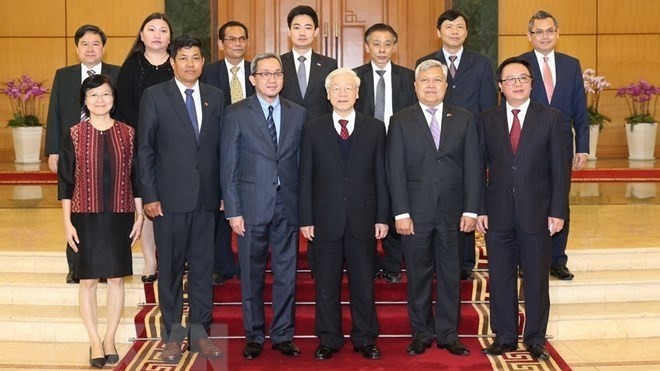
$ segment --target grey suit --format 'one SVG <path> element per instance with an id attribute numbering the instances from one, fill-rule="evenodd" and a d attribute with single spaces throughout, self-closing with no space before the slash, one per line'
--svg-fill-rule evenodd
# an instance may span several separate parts
<path id="1" fill-rule="evenodd" d="M 292 340 L 294 329 L 294 304 L 298 238 L 298 215 L 297 204 L 299 151 L 302 128 L 305 121 L 305 110 L 296 104 L 280 97 L 281 116 L 277 150 L 272 141 L 258 94 L 255 94 L 228 107 L 226 111 L 222 136 L 221 176 L 226 218 L 242 216 L 245 224 L 245 235 L 238 238 L 238 243 L 244 328 L 247 342 L 263 343 L 265 336 L 265 325 L 263 288 L 269 244 L 271 251 L 271 264 L 273 272 L 273 301 L 274 315 L 270 330 L 271 342 L 276 343 Z"/>
<path id="2" fill-rule="evenodd" d="M 185 261 L 189 262 L 188 287 L 190 307 L 189 325 L 192 339 L 204 337 L 201 331 L 210 327 L 212 307 L 212 266 L 214 227 L 214 216 L 220 205 L 221 194 L 219 176 L 219 138 L 223 114 L 224 100 L 222 91 L 209 85 L 199 83 L 202 112 L 199 141 L 195 136 L 181 92 L 173 79 L 146 89 L 141 100 L 138 128 L 138 159 L 141 193 L 144 204 L 160 201 L 164 216 L 154 218 L 154 229 L 158 254 L 159 288 L 159 300 L 164 326 L 163 337 L 165 341 L 181 341 L 186 335 L 181 323 L 183 304 L 182 279 Z"/>

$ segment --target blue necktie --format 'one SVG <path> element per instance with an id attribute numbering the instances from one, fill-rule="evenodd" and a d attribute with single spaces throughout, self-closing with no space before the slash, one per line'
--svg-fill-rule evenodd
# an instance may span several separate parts
<path id="1" fill-rule="evenodd" d="M 271 104 L 268 108 L 269 112 L 268 116 L 266 120 L 266 121 L 270 135 L 274 145 L 275 150 L 277 151 L 277 134 L 275 125 L 273 117 L 273 112 L 274 108 Z"/>
<path id="2" fill-rule="evenodd" d="M 186 100 L 185 102 L 186 106 L 191 122 L 195 135 L 196 139 L 199 140 L 199 129 L 196 112 L 195 106 L 194 99 L 192 95 L 194 91 L 193 89 L 186 89 L 185 92 L 186 96 Z"/>

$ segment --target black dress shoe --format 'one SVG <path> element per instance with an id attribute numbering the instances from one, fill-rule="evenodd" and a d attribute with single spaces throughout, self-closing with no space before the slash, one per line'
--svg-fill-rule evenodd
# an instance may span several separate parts
<path id="1" fill-rule="evenodd" d="M 231 279 L 233 277 L 226 276 L 222 274 L 218 274 L 214 273 L 213 276 L 213 284 L 216 285 L 222 285 L 227 281 Z"/>
<path id="2" fill-rule="evenodd" d="M 336 350 L 324 345 L 319 345 L 315 352 L 314 353 L 314 358 L 318 360 L 327 360 L 333 357 L 334 353 L 338 352 Z"/>
<path id="3" fill-rule="evenodd" d="M 66 278 L 66 283 L 69 284 L 75 284 L 79 283 L 79 280 L 75 278 L 74 277 L 73 272 L 74 271 L 70 270 L 67 275 Z"/>
<path id="4" fill-rule="evenodd" d="M 357 352 L 361 353 L 362 356 L 367 359 L 380 359 L 381 357 L 381 353 L 380 351 L 375 344 L 371 344 L 360 347 L 354 347 L 354 351 Z"/>
<path id="5" fill-rule="evenodd" d="M 412 356 L 416 355 L 420 355 L 424 353 L 431 345 L 431 343 L 426 343 L 419 339 L 413 339 L 411 343 L 408 345 L 407 350 L 407 354 Z"/>
<path id="6" fill-rule="evenodd" d="M 285 341 L 275 344 L 272 345 L 272 349 L 280 351 L 283 354 L 287 356 L 294 357 L 299 357 L 301 353 L 298 347 L 291 341 Z"/>
<path id="7" fill-rule="evenodd" d="M 402 276 L 400 272 L 390 272 L 385 270 L 381 273 L 385 281 L 389 283 L 394 283 L 401 282 Z"/>
<path id="8" fill-rule="evenodd" d="M 527 347 L 527 349 L 532 357 L 532 358 L 537 359 L 541 359 L 545 360 L 550 358 L 549 354 L 545 347 L 542 345 L 534 345 Z"/>
<path id="9" fill-rule="evenodd" d="M 165 363 L 172 364 L 177 364 L 180 360 L 182 356 L 181 347 L 181 343 L 177 342 L 167 342 L 165 346 L 161 353 L 161 358 Z"/>
<path id="10" fill-rule="evenodd" d="M 438 348 L 448 350 L 451 354 L 463 356 L 466 356 L 470 354 L 469 350 L 458 340 L 455 340 L 448 343 L 440 344 L 439 342 L 437 345 Z"/>
<path id="11" fill-rule="evenodd" d="M 152 283 L 156 281 L 157 279 L 157 275 L 155 274 L 151 275 L 144 275 L 141 277 L 141 281 L 144 283 Z"/>
<path id="12" fill-rule="evenodd" d="M 248 360 L 256 359 L 260 355 L 263 348 L 262 344 L 254 342 L 251 342 L 246 344 L 243 351 L 243 357 Z"/>
<path id="13" fill-rule="evenodd" d="M 89 363 L 92 367 L 97 368 L 103 368 L 106 362 L 106 361 L 105 357 L 96 358 L 92 358 L 92 350 L 90 346 L 89 353 Z"/>
<path id="14" fill-rule="evenodd" d="M 518 350 L 517 349 L 517 344 L 506 344 L 496 341 L 487 348 L 482 349 L 482 353 L 490 355 L 497 356 L 501 355 L 504 353 Z"/>
<path id="15" fill-rule="evenodd" d="M 105 353 L 105 358 L 106 364 L 115 364 L 119 362 L 119 358 L 118 353 L 113 343 L 114 353 L 106 354 Z"/>
<path id="16" fill-rule="evenodd" d="M 462 270 L 461 275 L 461 280 L 474 280 L 474 278 L 473 274 L 471 270 Z"/>
<path id="17" fill-rule="evenodd" d="M 561 280 L 573 280 L 574 276 L 567 267 L 566 265 L 556 265 L 551 267 L 550 271 L 550 275 L 554 276 Z"/>

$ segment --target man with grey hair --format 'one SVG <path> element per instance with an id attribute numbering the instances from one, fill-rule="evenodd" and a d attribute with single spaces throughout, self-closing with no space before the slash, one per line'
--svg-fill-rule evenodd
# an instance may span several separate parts
<path id="1" fill-rule="evenodd" d="M 407 349 L 409 355 L 422 355 L 436 338 L 438 347 L 456 355 L 468 355 L 469 351 L 458 339 L 457 327 L 460 316 L 460 285 L 461 265 L 459 248 L 456 237 L 459 230 L 466 233 L 474 231 L 479 203 L 479 183 L 480 171 L 478 133 L 472 113 L 443 102 L 447 86 L 447 67 L 435 59 L 420 62 L 415 72 L 415 90 L 419 103 L 392 115 L 387 138 L 387 170 L 396 230 L 401 235 L 407 271 L 408 310 L 413 339 Z M 437 280 L 435 313 L 432 309 L 432 287 L 434 274 Z"/>
<path id="2" fill-rule="evenodd" d="M 306 239 L 313 241 L 317 262 L 324 262 L 315 267 L 316 306 L 315 333 L 320 342 L 314 355 L 317 360 L 327 360 L 343 346 L 342 313 L 340 298 L 344 262 L 346 263 L 349 282 L 351 316 L 352 320 L 351 340 L 355 351 L 368 359 L 377 359 L 382 356 L 375 342 L 379 334 L 374 295 L 374 257 L 377 239 L 386 237 L 388 229 L 389 202 L 385 166 L 385 147 L 386 137 L 384 123 L 374 118 L 355 111 L 354 107 L 361 81 L 351 69 L 341 68 L 328 73 L 325 82 L 328 97 L 334 112 L 316 118 L 304 126 L 301 147 L 299 187 L 299 215 L 301 232 Z"/>
<path id="3" fill-rule="evenodd" d="M 284 73 L 279 57 L 271 53 L 256 55 L 252 62 L 250 81 L 255 88 L 255 94 L 228 107 L 225 116 L 221 141 L 221 181 L 226 216 L 232 229 L 238 236 L 238 244 L 244 329 L 247 343 L 243 351 L 244 359 L 256 359 L 261 353 L 265 339 L 264 286 L 266 267 L 270 247 L 271 265 L 273 276 L 273 317 L 270 328 L 272 348 L 288 356 L 300 356 L 300 351 L 293 342 L 295 293 L 298 243 L 298 213 L 297 200 L 299 151 L 302 128 L 305 121 L 305 109 L 279 95 L 283 85 Z"/>

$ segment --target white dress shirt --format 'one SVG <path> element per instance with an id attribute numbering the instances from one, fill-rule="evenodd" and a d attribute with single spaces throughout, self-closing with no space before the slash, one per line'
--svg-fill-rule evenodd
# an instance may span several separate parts
<path id="1" fill-rule="evenodd" d="M 201 134 L 202 126 L 202 106 L 201 97 L 199 89 L 199 81 L 196 81 L 194 87 L 190 88 L 194 90 L 192 96 L 194 101 L 196 114 L 198 122 L 198 127 Z M 175 82 L 181 93 L 184 102 L 185 104 L 186 99 L 186 95 L 185 90 L 189 88 L 184 85 L 179 80 L 175 78 Z"/>

